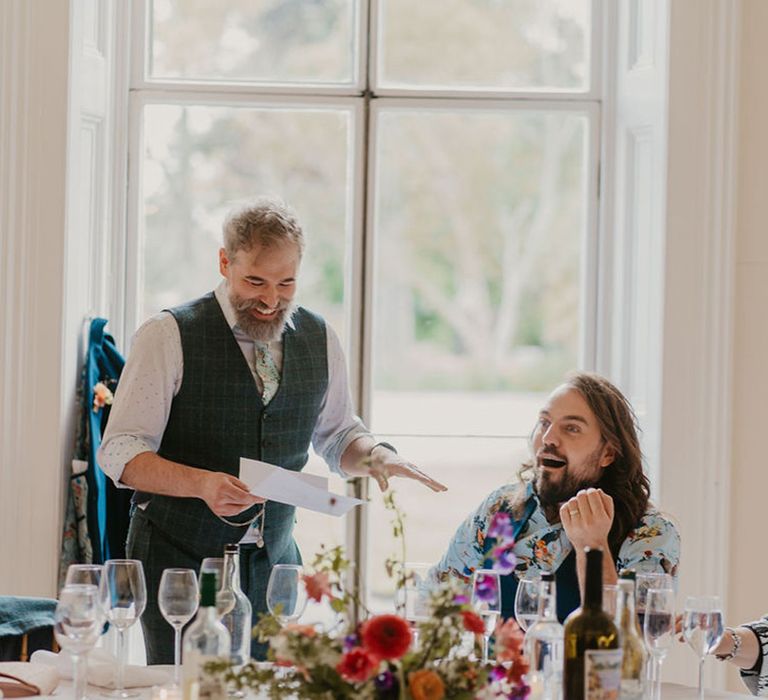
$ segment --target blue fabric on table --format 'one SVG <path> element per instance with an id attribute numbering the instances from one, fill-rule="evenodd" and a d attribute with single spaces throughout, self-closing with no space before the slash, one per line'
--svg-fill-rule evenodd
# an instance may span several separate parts
<path id="1" fill-rule="evenodd" d="M 55 599 L 32 597 L 10 596 L 0 596 L 0 637 L 13 636 L 25 634 L 35 629 L 54 626 L 54 614 L 57 602 Z"/>

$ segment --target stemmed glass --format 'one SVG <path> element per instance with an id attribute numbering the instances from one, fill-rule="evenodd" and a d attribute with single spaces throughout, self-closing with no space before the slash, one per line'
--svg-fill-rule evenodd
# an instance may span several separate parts
<path id="1" fill-rule="evenodd" d="M 80 584 L 89 584 L 100 588 L 102 583 L 104 569 L 104 565 L 94 564 L 73 564 L 68 567 L 65 581 L 65 585 Z"/>
<path id="2" fill-rule="evenodd" d="M 138 696 L 139 692 L 135 690 L 126 690 L 124 686 L 125 664 L 125 631 L 139 619 L 145 608 L 147 595 L 144 571 L 140 561 L 127 559 L 107 560 L 104 572 L 106 603 L 106 618 L 118 631 L 118 664 L 115 690 L 104 694 L 110 697 L 125 698 Z"/>
<path id="3" fill-rule="evenodd" d="M 267 606 L 270 612 L 283 624 L 296 621 L 302 614 L 307 603 L 307 595 L 302 576 L 303 571 L 300 565 L 277 564 L 273 567 L 269 578 L 266 595 Z"/>
<path id="4" fill-rule="evenodd" d="M 54 616 L 54 635 L 60 647 L 67 650 L 72 657 L 74 694 L 75 700 L 81 700 L 85 698 L 87 667 L 87 652 L 92 649 L 101 633 L 104 622 L 104 614 L 99 589 L 93 584 L 71 584 L 64 586 L 60 593 Z"/>
<path id="5" fill-rule="evenodd" d="M 489 639 L 494 630 L 501 611 L 501 593 L 499 572 L 488 569 L 478 569 L 473 573 L 472 588 L 472 604 L 478 614 L 484 622 L 482 661 L 485 666 L 489 660 Z"/>
<path id="6" fill-rule="evenodd" d="M 640 629 L 644 629 L 644 618 L 646 607 L 646 602 L 647 594 L 650 589 L 673 589 L 672 577 L 669 574 L 652 572 L 646 573 L 638 573 L 636 579 L 636 612 L 638 616 L 638 621 Z"/>
<path id="7" fill-rule="evenodd" d="M 689 645 L 697 655 L 699 663 L 698 686 L 698 696 L 700 700 L 704 699 L 703 678 L 703 672 L 706 655 L 712 651 L 719 643 L 723 634 L 723 618 L 719 598 L 715 596 L 708 596 L 704 597 L 687 597 L 683 615 L 683 634 Z"/>
<path id="8" fill-rule="evenodd" d="M 401 584 L 397 589 L 396 606 L 398 613 L 403 615 L 411 627 L 412 631 L 413 646 L 418 647 L 419 632 L 418 624 L 425 621 L 429 618 L 429 601 L 430 585 L 429 572 L 431 568 L 431 564 L 407 562 L 403 564 Z"/>
<path id="9" fill-rule="evenodd" d="M 661 669 L 663 661 L 674 640 L 675 628 L 675 595 L 672 589 L 657 589 L 651 588 L 646 591 L 644 622 L 644 636 L 647 648 L 653 660 L 651 678 L 653 685 L 653 700 L 660 700 L 661 680 Z"/>
<path id="10" fill-rule="evenodd" d="M 540 586 L 541 583 L 539 578 L 519 578 L 514 604 L 515 617 L 518 624 L 524 632 L 537 620 L 539 608 Z"/>
<path id="11" fill-rule="evenodd" d="M 199 601 L 197 578 L 194 570 L 185 568 L 170 568 L 164 570 L 161 577 L 158 593 L 158 605 L 161 613 L 165 619 L 174 629 L 174 685 L 180 686 L 181 656 L 181 634 L 183 626 L 192 618 L 197 610 Z"/>

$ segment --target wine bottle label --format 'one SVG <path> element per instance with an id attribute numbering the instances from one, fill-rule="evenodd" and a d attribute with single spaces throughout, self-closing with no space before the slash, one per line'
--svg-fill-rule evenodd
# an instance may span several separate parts
<path id="1" fill-rule="evenodd" d="M 183 700 L 227 700 L 226 686 L 221 676 L 214 676 L 207 674 L 204 670 L 205 664 L 210 661 L 219 660 L 218 657 L 205 655 L 197 651 L 189 651 L 185 654 L 183 669 Z"/>
<path id="2" fill-rule="evenodd" d="M 608 650 L 597 650 L 591 649 L 584 652 L 584 700 L 616 700 L 619 696 L 621 680 L 622 660 L 622 649 Z"/>

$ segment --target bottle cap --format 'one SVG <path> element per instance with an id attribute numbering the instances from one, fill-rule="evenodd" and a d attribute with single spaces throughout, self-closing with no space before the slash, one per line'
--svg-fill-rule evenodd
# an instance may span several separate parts
<path id="1" fill-rule="evenodd" d="M 555 580 L 555 575 L 551 572 L 543 572 L 541 575 L 541 581 L 551 582 Z"/>
<path id="2" fill-rule="evenodd" d="M 636 573 L 634 569 L 625 569 L 620 570 L 619 577 L 621 579 L 626 579 L 634 581 L 636 580 Z"/>
<path id="3" fill-rule="evenodd" d="M 225 544 L 224 549 L 225 554 L 239 554 L 239 544 L 235 543 L 230 544 Z"/>

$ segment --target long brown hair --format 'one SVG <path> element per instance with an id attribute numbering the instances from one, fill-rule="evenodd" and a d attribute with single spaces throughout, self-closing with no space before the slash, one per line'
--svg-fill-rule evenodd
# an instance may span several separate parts
<path id="1" fill-rule="evenodd" d="M 613 449 L 615 456 L 613 463 L 601 470 L 601 476 L 595 486 L 611 496 L 614 502 L 614 517 L 608 540 L 614 560 L 618 555 L 619 549 L 630 532 L 636 527 L 647 509 L 650 493 L 650 482 L 643 470 L 643 460 L 639 442 L 636 416 L 630 404 L 618 388 L 602 376 L 587 372 L 569 374 L 564 385 L 578 391 L 585 400 L 596 417 L 603 441 Z M 521 467 L 520 476 L 524 479 L 534 466 L 528 462 Z"/>

